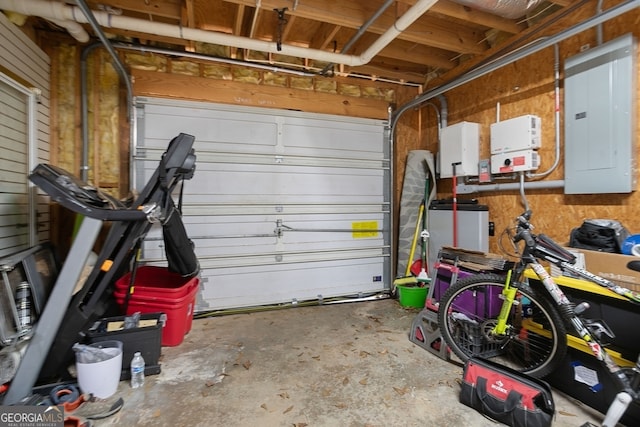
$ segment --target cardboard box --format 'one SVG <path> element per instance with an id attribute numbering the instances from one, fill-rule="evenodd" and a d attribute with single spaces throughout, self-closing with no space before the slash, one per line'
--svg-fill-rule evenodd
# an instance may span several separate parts
<path id="1" fill-rule="evenodd" d="M 634 291 L 640 291 L 640 272 L 635 271 L 627 268 L 627 263 L 638 258 L 630 255 L 618 254 L 571 248 L 571 250 L 584 254 L 585 266 L 588 271 L 612 281 L 620 286 L 625 287 Z"/>

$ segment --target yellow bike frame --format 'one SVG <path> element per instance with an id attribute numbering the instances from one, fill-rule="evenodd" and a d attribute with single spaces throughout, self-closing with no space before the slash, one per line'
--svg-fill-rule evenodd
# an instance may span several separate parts
<path id="1" fill-rule="evenodd" d="M 512 270 L 509 270 L 505 281 L 505 285 L 501 293 L 501 299 L 503 299 L 503 303 L 495 326 L 491 332 L 494 335 L 498 336 L 505 335 L 508 326 L 507 321 L 511 308 L 513 305 L 518 289 L 515 287 L 511 286 Z"/>

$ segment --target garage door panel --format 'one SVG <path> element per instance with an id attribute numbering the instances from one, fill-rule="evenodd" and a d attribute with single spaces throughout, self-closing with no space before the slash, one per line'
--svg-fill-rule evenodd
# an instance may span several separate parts
<path id="1" fill-rule="evenodd" d="M 385 259 L 389 256 L 388 251 L 378 246 L 355 248 L 350 249 L 344 248 L 337 250 L 333 248 L 311 251 L 306 249 L 297 251 L 289 250 L 273 251 L 273 245 L 262 244 L 259 240 L 256 245 L 252 242 L 241 246 L 236 244 L 232 247 L 234 253 L 224 251 L 225 246 L 198 246 L 196 241 L 196 251 L 200 265 L 203 270 L 214 268 L 231 268 L 247 266 L 266 266 L 277 265 L 282 266 L 295 265 L 301 263 L 335 261 L 351 263 L 367 259 Z M 144 257 L 145 263 L 156 264 L 164 264 L 165 254 L 163 244 L 159 241 L 144 242 Z"/>
<path id="2" fill-rule="evenodd" d="M 212 217 L 224 215 L 262 214 L 276 212 L 287 215 L 296 214 L 324 213 L 347 214 L 378 212 L 384 212 L 386 216 L 389 210 L 387 203 L 377 204 L 331 204 L 304 205 L 299 203 L 283 204 L 273 204 L 271 201 L 262 205 L 256 203 L 243 205 L 219 203 L 215 205 L 209 204 L 197 204 L 206 195 L 201 197 L 193 197 L 188 199 L 189 201 L 183 208 L 183 212 L 185 216 L 206 215 Z"/>
<path id="3" fill-rule="evenodd" d="M 178 110 L 172 107 L 160 106 L 150 106 L 144 110 L 146 126 L 150 127 L 148 136 L 160 142 L 166 133 L 176 135 L 182 132 L 198 136 L 198 145 L 203 151 L 242 152 L 251 147 L 257 152 L 264 152 L 265 148 L 272 153 L 277 142 L 277 124 L 260 116 L 251 115 L 249 120 L 246 114 L 216 110 L 215 111 L 190 108 L 182 108 Z M 168 123 L 166 115 L 172 115 L 173 120 Z"/>
<path id="4" fill-rule="evenodd" d="M 371 132 L 364 131 L 360 128 L 335 125 L 331 128 L 302 124 L 283 126 L 283 143 L 289 154 L 296 155 L 304 153 L 308 154 L 310 150 L 318 157 L 335 157 L 351 159 L 383 160 L 381 147 L 383 143 L 379 136 L 379 129 L 373 127 Z"/>
<path id="5" fill-rule="evenodd" d="M 216 164 L 196 169 L 196 176 L 185 186 L 192 195 L 210 195 L 209 199 L 212 203 L 217 201 L 245 203 L 247 195 L 257 202 L 266 200 L 278 203 L 351 203 L 384 203 L 382 193 L 383 187 L 382 173 L 329 168 L 248 165 L 221 165 Z M 199 199 L 206 203 L 208 199 Z M 217 166 L 216 170 L 208 169 Z"/>
<path id="6" fill-rule="evenodd" d="M 364 261 L 358 264 L 342 261 L 310 263 L 301 263 L 290 267 L 285 272 L 275 266 L 246 267 L 237 269 L 218 268 L 203 271 L 203 275 L 209 278 L 202 294 L 203 301 L 216 301 L 216 306 L 211 308 L 221 309 L 269 304 L 277 304 L 295 301 L 316 300 L 321 296 L 323 300 L 335 297 L 366 295 L 366 294 L 384 291 L 381 279 L 383 273 L 380 267 L 383 260 L 379 258 Z M 345 287 L 353 287 L 353 283 L 358 283 L 360 291 L 345 296 Z M 286 287 L 281 286 L 282 282 L 293 284 Z"/>
<path id="7" fill-rule="evenodd" d="M 204 162 L 214 164 L 223 164 L 227 163 L 232 164 L 242 163 L 248 165 L 265 165 L 310 166 L 343 168 L 352 170 L 365 169 L 379 170 L 381 168 L 388 167 L 388 159 L 372 158 L 374 159 L 339 157 L 326 157 L 310 156 L 307 149 L 306 155 L 293 155 L 289 152 L 285 153 L 270 153 L 262 154 L 253 152 L 249 153 L 247 152 L 239 153 L 216 151 L 207 151 L 200 149 L 198 151 L 198 159 Z"/>
<path id="8" fill-rule="evenodd" d="M 145 99 L 139 104 L 138 139 L 135 149 L 135 187 L 140 188 L 152 175 L 169 140 L 181 132 L 194 135 L 197 160 L 194 178 L 184 183 L 182 205 L 183 219 L 200 263 L 203 288 L 198 310 L 242 307 L 316 298 L 320 295 L 335 296 L 379 292 L 390 289 L 390 250 L 389 151 L 385 144 L 385 125 L 379 121 L 264 109 L 221 106 L 203 103 Z M 144 263 L 163 264 L 165 258 L 163 237 L 157 226 L 148 234 L 144 246 Z M 246 286 L 237 284 L 238 276 L 249 282 Z M 253 283 L 270 283 L 266 288 Z"/>
<path id="9" fill-rule="evenodd" d="M 382 215 L 377 218 L 370 216 L 360 216 L 354 221 L 335 220 L 291 221 L 283 220 L 280 234 L 276 235 L 278 216 L 259 221 L 254 217 L 218 217 L 217 223 L 193 223 L 193 218 L 185 217 L 185 223 L 191 239 L 195 242 L 197 255 L 201 257 L 222 256 L 226 257 L 260 253 L 270 253 L 328 251 L 337 251 L 384 246 L 383 234 L 379 231 L 382 227 Z M 151 255 L 152 246 L 163 246 L 160 230 L 155 230 L 148 232 L 145 256 L 158 257 L 158 251 Z M 231 234 L 230 230 L 239 230 L 239 234 Z"/>

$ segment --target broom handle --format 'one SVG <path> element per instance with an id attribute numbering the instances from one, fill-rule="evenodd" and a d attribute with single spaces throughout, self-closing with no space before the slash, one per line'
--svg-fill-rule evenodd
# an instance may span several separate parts
<path id="1" fill-rule="evenodd" d="M 405 273 L 405 277 L 409 276 L 411 272 L 411 267 L 415 253 L 415 251 L 417 244 L 418 237 L 420 233 L 420 229 L 422 225 L 422 219 L 424 212 L 425 205 L 424 200 L 420 205 L 418 218 L 416 224 L 416 228 L 414 234 L 406 269 Z"/>
<path id="2" fill-rule="evenodd" d="M 423 237 L 423 241 L 421 257 L 422 267 L 423 270 L 428 271 L 427 260 L 428 238 L 428 220 L 429 198 L 429 179 L 428 174 L 425 180 L 425 191 L 424 198 L 425 202 L 423 221 L 423 229 L 422 233 L 424 233 Z"/>
<path id="3" fill-rule="evenodd" d="M 453 220 L 453 247 L 457 247 L 458 245 L 457 209 L 457 175 L 456 166 L 461 165 L 461 162 L 452 163 L 452 169 L 453 173 L 452 186 L 453 202 L 452 206 Z"/>

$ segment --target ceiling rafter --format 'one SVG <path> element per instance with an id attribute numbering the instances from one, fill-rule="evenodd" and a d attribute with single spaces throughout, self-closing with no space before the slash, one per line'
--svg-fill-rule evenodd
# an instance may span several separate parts
<path id="1" fill-rule="evenodd" d="M 313 33 L 312 37 L 310 38 L 309 47 L 316 49 L 323 50 L 327 49 L 330 45 L 334 41 L 337 34 L 343 27 L 325 22 L 321 22 L 317 31 Z"/>
<path id="2" fill-rule="evenodd" d="M 195 28 L 195 16 L 194 9 L 193 0 L 184 0 L 181 17 L 181 25 L 185 27 L 191 28 Z M 195 52 L 195 42 L 191 41 L 186 45 L 186 50 L 191 52 Z"/>
<path id="3" fill-rule="evenodd" d="M 242 35 L 242 27 L 245 15 L 246 6 L 242 5 L 237 5 L 236 8 L 232 24 L 232 34 L 238 36 Z M 234 47 L 230 47 L 230 51 L 229 54 L 231 58 L 236 59 L 238 56 L 238 48 Z"/>

